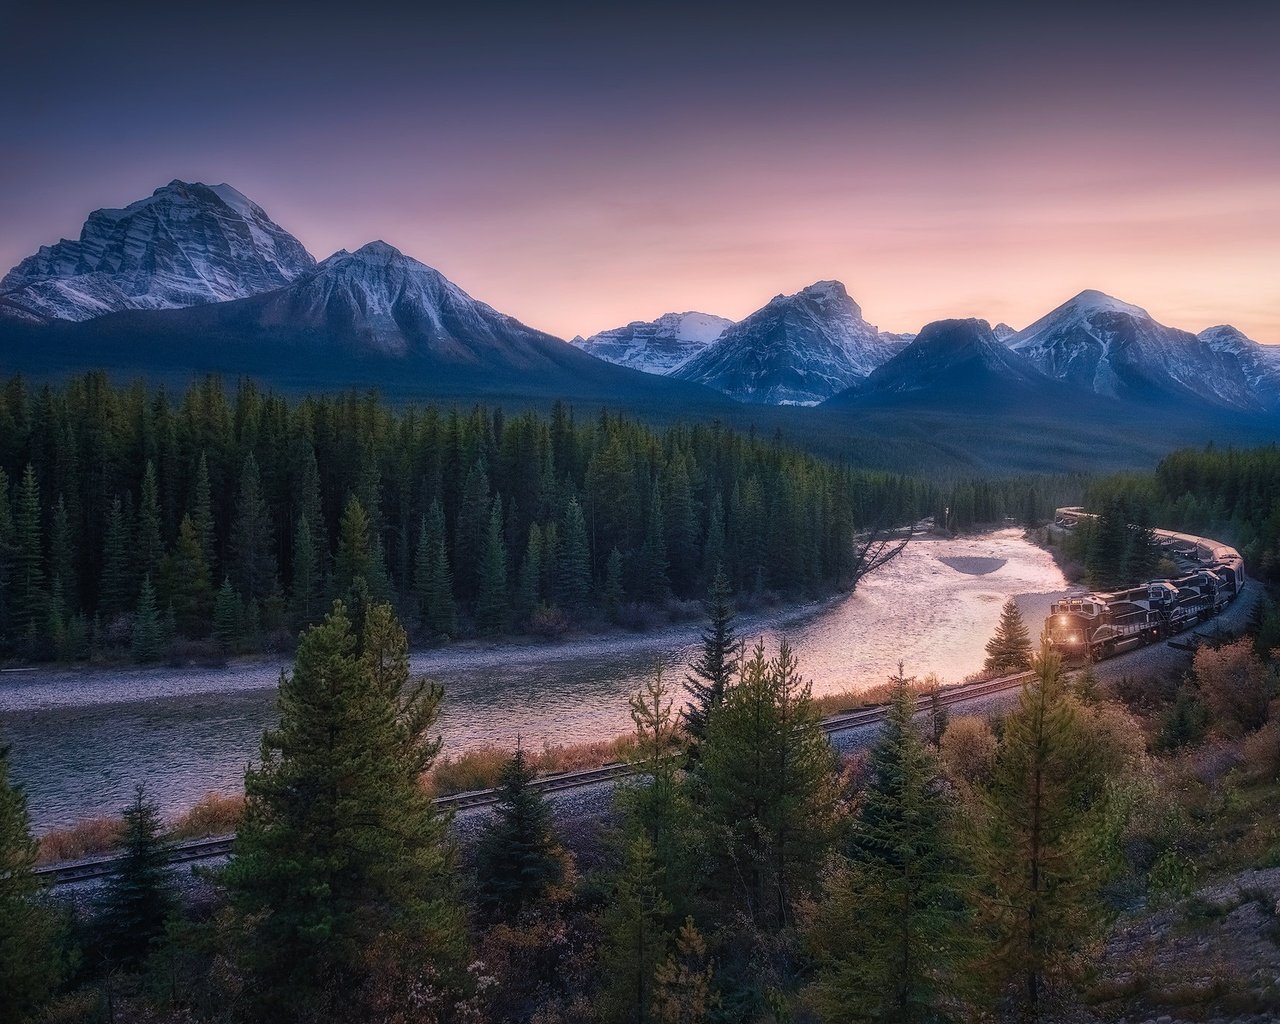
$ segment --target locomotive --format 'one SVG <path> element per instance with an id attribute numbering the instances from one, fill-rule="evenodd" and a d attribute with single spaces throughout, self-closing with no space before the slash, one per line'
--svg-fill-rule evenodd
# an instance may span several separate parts
<path id="1" fill-rule="evenodd" d="M 1213 540 L 1156 529 L 1155 536 L 1163 552 L 1179 567 L 1174 578 L 1154 580 L 1114 593 L 1075 593 L 1052 604 L 1044 632 L 1050 645 L 1068 657 L 1094 661 L 1170 637 L 1219 614 L 1243 589 L 1245 578 L 1243 559 L 1235 549 Z M 1055 523 L 1068 529 L 1091 515 L 1078 508 L 1057 509 Z"/>

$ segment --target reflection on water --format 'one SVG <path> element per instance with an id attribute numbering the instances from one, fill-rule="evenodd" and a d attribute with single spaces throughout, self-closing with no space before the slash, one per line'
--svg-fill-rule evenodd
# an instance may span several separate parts
<path id="1" fill-rule="evenodd" d="M 245 764 L 256 758 L 261 730 L 273 721 L 276 666 L 258 664 L 218 670 L 57 671 L 0 679 L 0 740 L 11 743 L 15 777 L 25 788 L 36 829 L 55 827 L 92 814 L 113 812 L 127 802 L 134 785 L 142 781 L 168 814 L 179 811 L 209 790 L 238 791 Z M 909 675 L 934 672 L 951 682 L 979 669 L 1003 600 L 1016 594 L 1034 632 L 1054 595 L 1067 585 L 1048 555 L 1022 540 L 1020 531 L 1006 530 L 976 538 L 914 541 L 898 559 L 864 582 L 855 595 L 804 619 L 788 622 L 763 636 L 771 648 L 784 633 L 795 648 L 816 694 L 882 683 L 902 659 Z M 625 698 L 661 657 L 679 678 L 694 652 L 692 643 L 668 643 L 663 647 L 576 657 L 525 650 L 513 654 L 436 652 L 414 658 L 414 667 L 446 683 L 447 701 L 441 724 L 447 750 L 458 751 L 488 742 L 513 744 L 518 733 L 528 745 L 563 743 L 613 736 L 630 728 Z"/>

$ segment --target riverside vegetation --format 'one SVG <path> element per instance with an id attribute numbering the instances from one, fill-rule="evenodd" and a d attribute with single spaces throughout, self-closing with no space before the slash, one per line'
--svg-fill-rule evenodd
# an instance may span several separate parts
<path id="1" fill-rule="evenodd" d="M 392 603 L 415 643 L 514 631 L 553 636 L 575 626 L 613 623 L 634 628 L 695 610 L 719 565 L 738 595 L 812 596 L 851 587 L 862 568 L 855 534 L 932 515 L 958 530 L 1012 516 L 1032 522 L 1055 502 L 1079 493 L 1080 481 L 1067 478 L 935 481 L 833 465 L 783 443 L 711 424 L 654 429 L 606 412 L 585 420 L 561 403 L 545 415 L 496 409 L 390 408 L 372 394 L 288 399 L 245 382 L 230 396 L 216 377 L 194 384 L 179 397 L 90 375 L 32 392 L 20 377 L 0 388 L 0 655 L 25 659 L 186 659 L 290 648 L 299 630 L 320 621 L 332 601 L 362 576 L 374 598 Z"/>
<path id="2" fill-rule="evenodd" d="M 38 895 L 21 793 L 0 781 L 0 1014 L 12 1021 L 211 1021 L 598 1022 L 1054 1020 L 1079 1004 L 1120 1014 L 1132 1007 L 1211 1008 L 1220 1000 L 1241 1011 L 1268 1006 L 1252 978 L 1214 975 L 1205 991 L 1124 983 L 1105 942 L 1117 919 L 1194 894 L 1201 873 L 1280 865 L 1274 809 L 1280 781 L 1280 727 L 1275 668 L 1248 640 L 1199 652 L 1187 682 L 1126 680 L 1109 699 L 1086 673 L 1072 683 L 1054 653 L 1041 651 L 1014 707 L 994 721 L 931 715 L 917 723 L 911 679 L 892 678 L 889 722 L 870 752 L 841 763 L 822 732 L 818 713 L 791 649 L 741 651 L 723 592 L 711 596 L 703 651 L 682 692 L 661 669 L 632 700 L 634 782 L 619 785 L 603 832 L 561 832 L 520 749 L 503 766 L 498 807 L 475 839 L 460 846 L 420 782 L 440 753 L 432 731 L 444 692 L 409 676 L 406 631 L 360 580 L 300 642 L 294 671 L 281 683 L 279 727 L 264 734 L 261 765 L 248 771 L 237 853 L 229 867 L 208 873 L 215 895 L 194 905 L 176 898 L 171 877 L 156 868 L 161 824 L 141 792 L 125 814 L 126 862 L 91 908 L 70 912 Z M 993 658 L 1033 656 L 1015 608 L 993 640 Z M 1237 771 L 1215 777 L 1198 768 L 1207 752 L 1233 751 Z"/>

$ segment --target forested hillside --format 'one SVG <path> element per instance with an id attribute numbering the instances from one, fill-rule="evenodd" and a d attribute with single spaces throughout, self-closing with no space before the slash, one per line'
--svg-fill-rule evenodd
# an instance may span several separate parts
<path id="1" fill-rule="evenodd" d="M 1160 462 L 1154 473 L 1122 475 L 1101 479 L 1089 488 L 1088 506 L 1099 509 L 1118 502 L 1140 512 L 1151 525 L 1209 536 L 1233 543 L 1244 557 L 1248 573 L 1272 584 L 1280 580 L 1280 448 L 1274 445 L 1250 449 L 1185 449 L 1170 454 Z"/>

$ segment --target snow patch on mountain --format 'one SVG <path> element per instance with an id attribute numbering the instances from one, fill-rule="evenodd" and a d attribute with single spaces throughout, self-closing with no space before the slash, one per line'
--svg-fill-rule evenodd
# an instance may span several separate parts
<path id="1" fill-rule="evenodd" d="M 863 318 L 861 309 L 839 281 L 820 281 L 794 294 L 775 296 L 768 304 L 729 328 L 712 345 L 674 370 L 673 376 L 709 385 L 739 400 L 757 404 L 815 405 L 862 379 L 901 348 L 901 342 L 889 340 Z"/>
<path id="2" fill-rule="evenodd" d="M 25 319 L 83 321 L 111 312 L 133 309 L 169 309 L 242 298 L 283 286 L 316 265 L 299 241 L 271 220 L 258 205 L 227 184 L 213 186 L 176 180 L 122 209 L 99 209 L 88 216 L 77 241 L 64 239 L 25 258 L 0 281 L 0 309 Z"/>
<path id="3" fill-rule="evenodd" d="M 702 312 L 690 311 L 681 313 L 667 313 L 653 321 L 634 321 L 624 326 L 598 333 L 587 338 L 575 337 L 572 343 L 587 353 L 610 362 L 646 372 L 665 375 L 671 372 L 715 341 L 734 321 Z"/>

